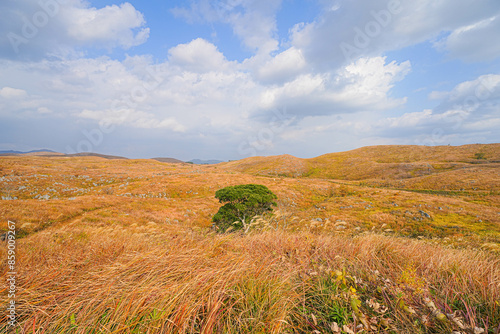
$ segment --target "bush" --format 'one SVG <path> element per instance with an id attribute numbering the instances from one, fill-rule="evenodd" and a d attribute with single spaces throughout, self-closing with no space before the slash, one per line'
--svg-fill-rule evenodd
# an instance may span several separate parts
<path id="1" fill-rule="evenodd" d="M 475 153 L 474 158 L 479 160 L 486 159 L 485 154 L 486 153 Z"/>
<path id="2" fill-rule="evenodd" d="M 272 210 L 272 206 L 277 204 L 273 201 L 278 197 L 265 186 L 253 184 L 241 185 L 231 186 L 221 189 L 216 192 L 215 196 L 221 203 L 225 203 L 214 216 L 212 220 L 217 228 L 221 232 L 227 232 L 231 230 L 238 230 L 243 229 L 247 232 L 252 218 L 258 215 L 261 215 Z"/>

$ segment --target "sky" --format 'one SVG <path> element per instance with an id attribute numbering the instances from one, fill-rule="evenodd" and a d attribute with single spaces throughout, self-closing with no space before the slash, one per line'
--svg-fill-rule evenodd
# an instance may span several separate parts
<path id="1" fill-rule="evenodd" d="M 194 0 L 174 1 L 147 0 L 126 2 L 107 0 L 1 0 L 0 5 L 0 150 L 28 151 L 43 148 L 65 153 L 92 152 L 136 158 L 172 157 L 187 161 L 192 158 L 230 160 L 249 157 L 288 154 L 305 158 L 372 145 L 454 145 L 500 142 L 500 0 Z"/>

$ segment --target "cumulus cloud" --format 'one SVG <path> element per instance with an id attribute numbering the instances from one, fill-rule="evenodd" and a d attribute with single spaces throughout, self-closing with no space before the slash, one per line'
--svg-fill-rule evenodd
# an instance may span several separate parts
<path id="1" fill-rule="evenodd" d="M 292 80 L 300 74 L 303 73 L 307 66 L 307 64 L 301 50 L 292 47 L 278 54 L 266 62 L 257 69 L 256 77 L 261 81 L 265 83 L 284 83 Z"/>
<path id="2" fill-rule="evenodd" d="M 440 112 L 445 112 L 451 110 L 463 110 L 467 112 L 481 112 L 486 104 L 497 104 L 500 100 L 500 75 L 494 74 L 489 74 L 487 75 L 483 75 L 473 80 L 463 82 L 455 86 L 451 91 L 439 94 L 444 98 L 440 104 L 435 109 Z"/>
<path id="3" fill-rule="evenodd" d="M 338 82 L 348 82 L 348 84 L 339 91 L 337 98 L 342 101 L 352 101 L 355 105 L 365 107 L 370 106 L 374 109 L 387 109 L 396 107 L 404 103 L 406 99 L 390 99 L 389 92 L 393 87 L 395 83 L 402 80 L 411 70 L 411 63 L 407 61 L 398 64 L 394 61 L 386 65 L 386 57 L 375 57 L 373 58 L 361 58 L 355 63 L 348 65 L 344 70 L 340 71 Z"/>
<path id="4" fill-rule="evenodd" d="M 116 5 L 107 6 L 101 9 L 91 8 L 64 8 L 64 19 L 67 26 L 67 33 L 69 38 L 83 44 L 95 45 L 106 48 L 121 47 L 125 49 L 144 43 L 147 39 L 149 35 L 149 28 L 142 28 L 146 23 L 142 14 L 138 11 L 129 3 L 124 3 L 118 6 Z"/>
<path id="5" fill-rule="evenodd" d="M 250 50 L 257 53 L 267 54 L 277 49 L 279 44 L 275 35 L 277 30 L 276 19 L 276 14 L 281 5 L 282 0 L 224 0 L 218 1 L 203 0 L 199 1 L 190 1 L 190 7 L 179 7 L 172 10 L 173 13 L 179 17 L 183 17 L 190 22 L 221 22 L 229 24 L 232 28 L 235 35 L 239 37 L 244 45 Z"/>
<path id="6" fill-rule="evenodd" d="M 356 146 L 380 144 L 408 144 L 429 145 L 462 144 L 477 142 L 498 142 L 498 130 L 500 123 L 500 76 L 491 74 L 480 76 L 472 80 L 459 83 L 452 89 L 446 92 L 439 92 L 439 102 L 432 108 L 416 111 L 410 111 L 398 116 L 384 116 L 370 112 L 361 112 L 349 114 L 320 116 L 316 120 L 308 117 L 282 135 L 288 142 L 305 148 L 310 145 L 309 140 L 314 137 L 316 142 L 320 143 L 325 142 L 329 143 L 338 139 L 341 143 L 343 150 L 352 148 L 345 142 L 357 142 Z M 316 152 L 328 152 L 328 146 L 324 145 Z"/>
<path id="7" fill-rule="evenodd" d="M 196 72 L 219 71 L 225 68 L 228 63 L 223 54 L 219 51 L 215 45 L 203 39 L 199 38 L 185 44 L 180 44 L 174 47 L 169 50 L 169 59 L 171 64 L 180 66 L 190 71 Z"/>
<path id="8" fill-rule="evenodd" d="M 446 49 L 452 57 L 473 60 L 488 60 L 496 57 L 498 46 L 489 38 L 498 34 L 498 23 L 496 18 L 500 13 L 500 3 L 495 0 L 484 0 L 480 5 L 472 0 L 463 1 L 443 0 L 438 1 L 430 0 L 415 1 L 407 0 L 377 0 L 368 2 L 359 0 L 337 2 L 333 9 L 330 3 L 326 5 L 321 15 L 312 23 L 299 23 L 292 29 L 291 44 L 302 50 L 307 60 L 319 68 L 337 68 L 359 58 L 380 55 L 388 51 L 396 50 L 447 34 L 435 45 L 441 50 Z M 470 41 L 474 47 L 466 48 Z M 492 33 L 480 35 L 482 33 Z"/>
<path id="9" fill-rule="evenodd" d="M 447 37 L 436 42 L 435 45 L 440 51 L 448 52 L 450 57 L 457 58 L 470 62 L 481 61 L 489 61 L 498 58 L 500 54 L 500 45 L 494 40 L 494 36 L 500 36 L 500 15 L 496 15 L 469 25 L 461 27 L 452 31 Z"/>
<path id="10" fill-rule="evenodd" d="M 108 6 L 99 9 L 89 6 L 88 2 L 81 0 L 62 1 L 58 0 L 22 0 L 18 1 L 1 1 L 0 6 L 0 12 L 2 16 L 0 23 L 0 58 L 23 60 L 38 60 L 49 56 L 64 57 L 77 54 L 79 47 L 94 47 L 109 50 L 117 47 L 125 49 L 144 43 L 148 39 L 149 33 L 149 28 L 145 27 L 146 22 L 142 14 L 129 3 Z"/>
<path id="11" fill-rule="evenodd" d="M 199 138 L 210 141 L 214 138 L 242 138 L 266 126 L 276 115 L 272 112 L 276 110 L 287 111 L 287 121 L 280 120 L 287 126 L 293 121 L 296 125 L 307 117 L 356 113 L 366 110 L 373 112 L 404 104 L 405 100 L 390 97 L 391 87 L 409 72 L 411 67 L 409 63 L 386 62 L 386 58 L 380 57 L 363 59 L 336 72 L 317 74 L 305 73 L 278 84 L 268 85 L 254 79 L 253 75 L 236 63 L 227 61 L 214 45 L 204 40 L 199 39 L 171 48 L 167 61 L 156 64 L 151 57 L 143 56 L 128 57 L 122 61 L 101 57 L 92 59 L 54 60 L 26 64 L 5 60 L 0 63 L 0 87 L 9 75 L 24 80 L 30 95 L 20 100 L 11 101 L 8 109 L 9 117 L 22 120 L 48 116 L 83 124 L 104 122 L 119 127 L 165 131 L 165 133 L 182 133 L 185 140 Z M 280 76 L 278 70 L 270 75 Z M 9 94 L 9 90 L 2 89 L 2 93 Z"/>
<path id="12" fill-rule="evenodd" d="M 6 99 L 12 99 L 19 98 L 27 96 L 27 92 L 25 90 L 8 87 L 2 87 L 4 88 L 0 89 L 0 96 Z"/>
<path id="13" fill-rule="evenodd" d="M 102 120 L 114 125 L 153 129 L 160 128 L 177 132 L 186 132 L 213 131 L 224 131 L 244 122 L 242 114 L 251 112 L 261 88 L 253 82 L 248 74 L 236 70 L 226 71 L 233 64 L 217 57 L 220 67 L 211 67 L 211 71 L 205 72 L 196 66 L 190 67 L 188 61 L 180 66 L 179 60 L 186 60 L 185 54 L 173 52 L 172 60 L 156 65 L 150 57 L 129 57 L 122 62 L 103 57 L 91 59 L 57 60 L 26 64 L 5 60 L 0 63 L 0 86 L 8 81 L 6 73 L 18 78 L 24 78 L 26 86 L 30 87 L 30 95 L 22 99 L 12 99 L 23 95 L 23 91 L 4 86 L 0 92 L 1 97 L 9 98 L 9 107 L 2 111 L 12 117 L 24 119 L 35 114 L 47 114 L 50 109 L 52 117 L 92 120 L 98 122 Z M 214 46 L 205 41 L 197 41 L 196 43 L 214 51 L 214 55 L 219 55 Z"/>
<path id="14" fill-rule="evenodd" d="M 257 50 L 261 53 L 268 53 L 277 49 L 278 45 L 276 38 L 276 13 L 281 4 L 281 0 L 256 0 L 252 1 L 246 1 L 243 5 L 245 9 L 243 13 L 231 14 L 228 21 L 232 24 L 234 32 L 243 40 L 244 44 L 252 50 Z"/>
<path id="15" fill-rule="evenodd" d="M 495 141 L 495 136 L 500 119 L 500 75 L 482 75 L 474 80 L 463 82 L 457 85 L 450 91 L 435 94 L 442 98 L 441 102 L 433 108 L 417 112 L 406 113 L 398 117 L 391 117 L 379 121 L 373 130 L 384 136 L 397 134 L 411 138 L 418 144 L 434 145 L 447 143 L 460 137 L 467 138 L 472 138 L 482 133 L 486 141 Z"/>
<path id="16" fill-rule="evenodd" d="M 337 71 L 314 75 L 310 74 L 301 75 L 294 80 L 280 86 L 268 88 L 261 96 L 261 105 L 267 109 L 286 106 L 288 111 L 302 117 L 308 116 L 349 113 L 369 110 L 373 111 L 390 109 L 405 104 L 405 98 L 395 99 L 390 97 L 390 91 L 396 82 L 404 78 L 411 69 L 411 64 L 407 61 L 400 64 L 393 62 L 386 64 L 386 57 L 376 57 L 372 58 L 363 58 Z"/>
<path id="17" fill-rule="evenodd" d="M 52 110 L 49 109 L 45 107 L 40 107 L 36 110 L 41 114 L 48 114 L 52 113 Z"/>
<path id="18" fill-rule="evenodd" d="M 96 121 L 110 125 L 125 125 L 145 129 L 155 129 L 157 128 L 171 130 L 177 132 L 183 132 L 187 129 L 173 117 L 169 117 L 162 119 L 158 119 L 152 114 L 132 109 L 128 109 L 120 108 L 122 109 L 94 110 L 84 110 L 77 115 L 83 118 L 96 120 Z"/>

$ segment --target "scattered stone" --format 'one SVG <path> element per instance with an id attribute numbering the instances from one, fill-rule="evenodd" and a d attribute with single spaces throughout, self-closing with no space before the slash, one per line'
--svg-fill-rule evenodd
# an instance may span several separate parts
<path id="1" fill-rule="evenodd" d="M 430 219 L 431 217 L 429 214 L 422 210 L 419 210 L 418 213 L 420 213 L 422 216 Z"/>
<path id="2" fill-rule="evenodd" d="M 1 199 L 4 200 L 15 200 L 19 199 L 17 197 L 7 196 L 2 196 Z"/>

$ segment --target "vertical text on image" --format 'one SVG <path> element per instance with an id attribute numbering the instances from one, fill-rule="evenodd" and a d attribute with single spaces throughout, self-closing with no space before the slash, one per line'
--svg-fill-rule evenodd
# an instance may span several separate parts
<path id="1" fill-rule="evenodd" d="M 17 275 L 16 268 L 16 230 L 15 228 L 16 222 L 8 220 L 8 230 L 6 234 L 7 248 L 7 257 L 8 271 L 6 276 L 7 278 L 7 291 L 8 295 L 7 312 L 7 317 L 9 326 L 15 326 L 17 316 L 16 311 L 16 279 Z"/>

